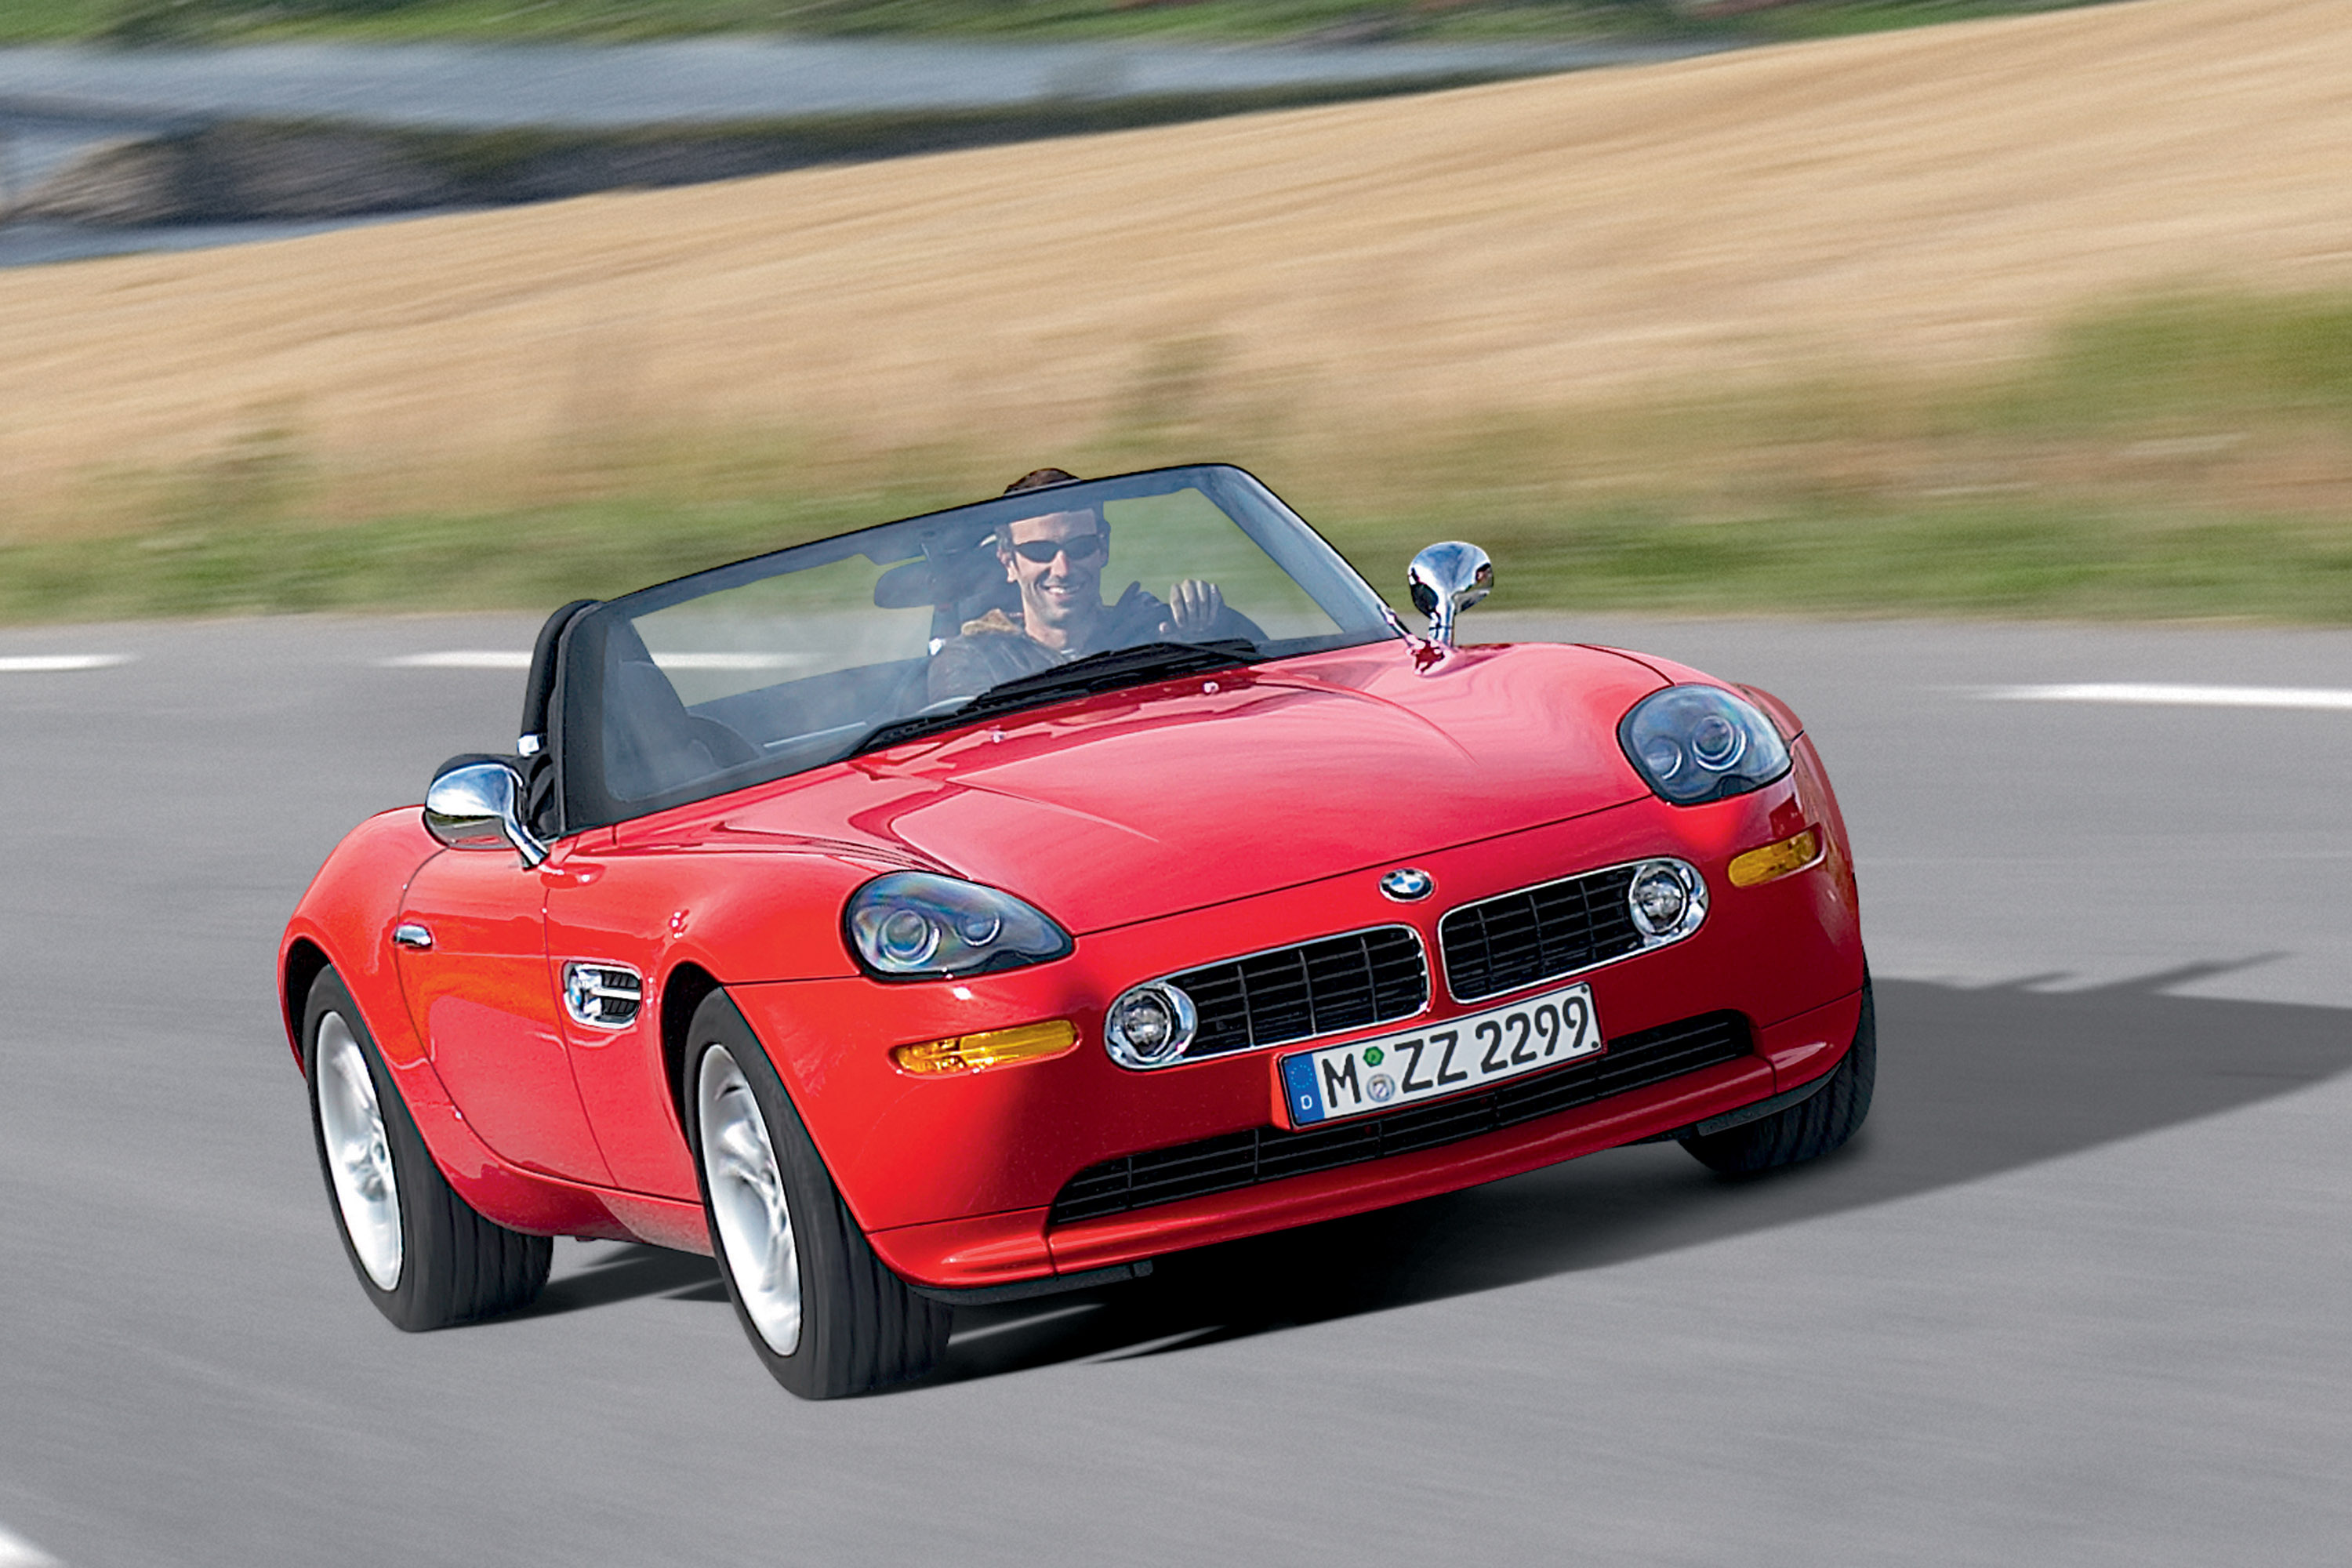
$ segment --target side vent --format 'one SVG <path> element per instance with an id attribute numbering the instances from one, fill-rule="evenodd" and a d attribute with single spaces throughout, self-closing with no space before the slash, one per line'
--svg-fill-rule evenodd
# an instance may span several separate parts
<path id="1" fill-rule="evenodd" d="M 624 1028 L 635 1022 L 644 1000 L 644 984 L 641 975 L 629 966 L 607 963 L 572 961 L 565 963 L 563 994 L 566 1009 L 572 1020 L 585 1026 L 605 1029 Z"/>

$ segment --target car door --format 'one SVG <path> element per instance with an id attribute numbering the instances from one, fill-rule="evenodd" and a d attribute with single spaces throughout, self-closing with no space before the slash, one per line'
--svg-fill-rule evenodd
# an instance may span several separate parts
<path id="1" fill-rule="evenodd" d="M 662 1043 L 656 978 L 669 942 L 690 920 L 691 858 L 629 849 L 615 843 L 631 829 L 583 835 L 560 869 L 551 860 L 546 909 L 548 973 L 562 1002 L 562 1026 L 572 1050 L 574 1077 L 617 1187 L 689 1202 L 698 1198 L 695 1171 L 674 1109 Z"/>
<path id="2" fill-rule="evenodd" d="M 499 1156 L 515 1164 L 568 1179 L 608 1186 L 613 1180 L 585 1115 L 559 1019 L 560 1003 L 550 979 L 544 924 L 548 868 L 526 869 L 510 847 L 454 847 L 442 850 L 415 873 L 404 898 L 394 935 L 396 961 L 411 1016 L 451 1098 L 468 1124 Z"/>

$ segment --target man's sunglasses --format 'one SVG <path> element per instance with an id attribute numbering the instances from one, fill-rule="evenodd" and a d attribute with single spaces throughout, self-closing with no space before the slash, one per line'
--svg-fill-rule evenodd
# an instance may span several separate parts
<path id="1" fill-rule="evenodd" d="M 1012 547 L 1016 553 L 1029 562 L 1041 564 L 1049 563 L 1066 552 L 1073 563 L 1084 563 L 1101 555 L 1107 549 L 1107 542 L 1100 532 L 1090 532 L 1059 540 L 1035 540 L 1020 542 Z"/>

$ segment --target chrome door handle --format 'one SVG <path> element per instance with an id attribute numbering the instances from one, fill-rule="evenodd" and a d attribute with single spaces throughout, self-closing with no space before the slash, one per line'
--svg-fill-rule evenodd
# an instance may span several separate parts
<path id="1" fill-rule="evenodd" d="M 421 951 L 430 950 L 435 943 L 429 929 L 420 923 L 407 922 L 396 926 L 392 939 L 397 946 Z"/>

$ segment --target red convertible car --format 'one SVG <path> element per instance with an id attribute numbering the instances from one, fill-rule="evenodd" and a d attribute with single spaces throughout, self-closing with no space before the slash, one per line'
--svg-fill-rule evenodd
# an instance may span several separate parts
<path id="1" fill-rule="evenodd" d="M 518 1308 L 544 1285 L 555 1235 L 631 1239 L 714 1255 L 755 1352 L 793 1392 L 837 1396 L 921 1375 L 943 1351 L 955 1307 L 1134 1278 L 1169 1252 L 1399 1204 L 1626 1143 L 1673 1138 L 1717 1171 L 1751 1172 L 1825 1153 L 1863 1122 L 1874 1085 L 1874 1026 L 1846 828 L 1811 743 L 1781 701 L 1658 658 L 1588 645 L 1457 646 L 1454 624 L 1493 580 L 1483 552 L 1439 543 L 1412 563 L 1416 636 L 1318 535 L 1245 472 L 1199 465 L 1083 481 L 1045 469 L 997 499 L 803 544 L 554 615 L 537 639 L 516 755 L 454 758 L 416 806 L 372 817 L 338 846 L 291 917 L 279 956 L 283 1002 L 340 1232 L 362 1288 L 395 1325 L 425 1329 Z"/>

